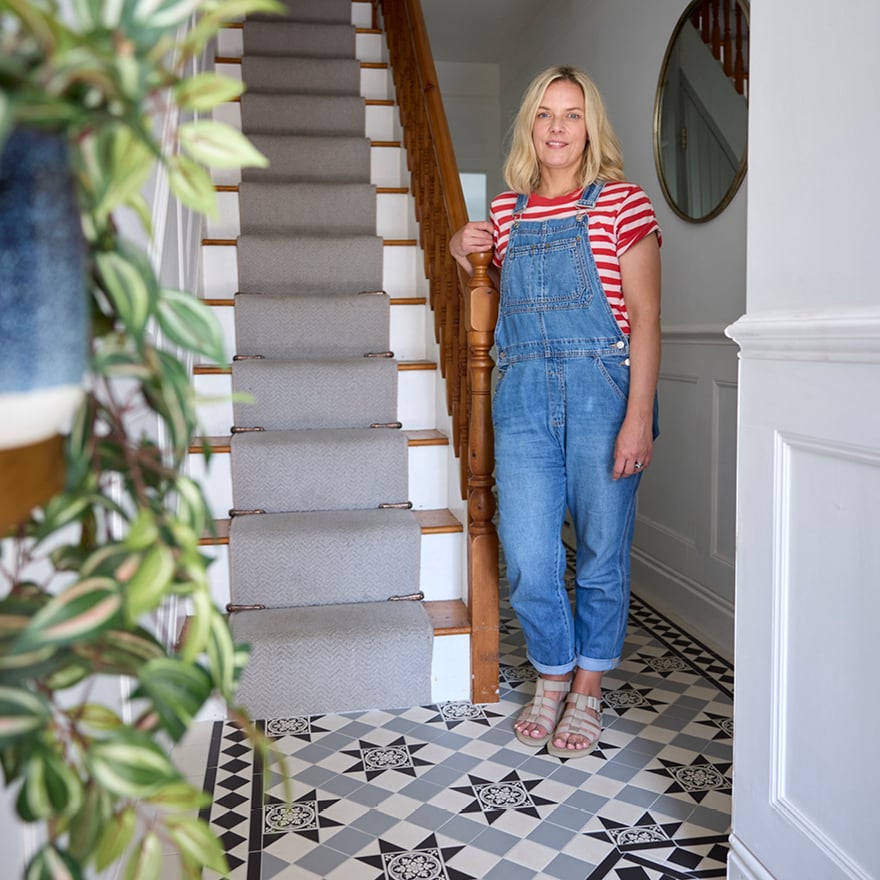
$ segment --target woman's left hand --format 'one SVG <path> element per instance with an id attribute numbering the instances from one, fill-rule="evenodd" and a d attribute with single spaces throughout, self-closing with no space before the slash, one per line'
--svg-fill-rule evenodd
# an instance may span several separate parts
<path id="1" fill-rule="evenodd" d="M 642 471 L 647 468 L 651 461 L 653 449 L 652 426 L 650 422 L 644 424 L 641 420 L 626 418 L 618 434 L 615 445 L 612 476 L 614 480 L 631 476 Z"/>

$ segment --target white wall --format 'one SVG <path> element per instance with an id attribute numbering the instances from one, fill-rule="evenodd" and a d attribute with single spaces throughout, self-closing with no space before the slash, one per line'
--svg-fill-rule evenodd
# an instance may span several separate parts
<path id="1" fill-rule="evenodd" d="M 778 3 L 755 2 L 752 12 L 752 51 L 747 313 L 730 331 L 741 346 L 739 451 L 734 809 L 730 880 L 871 880 L 880 876 L 875 794 L 880 778 L 875 742 L 880 717 L 873 666 L 880 601 L 880 548 L 876 536 L 880 510 L 880 302 L 876 258 L 875 206 L 880 195 L 880 118 L 871 63 L 880 26 L 880 7 L 872 0 L 840 0 L 831 14 L 820 0 L 804 0 L 793 17 Z"/>
<path id="2" fill-rule="evenodd" d="M 661 66 L 669 37 L 687 4 L 686 0 L 626 0 L 548 0 L 541 4 L 543 14 L 529 23 L 527 40 L 512 41 L 500 55 L 499 131 L 504 140 L 527 83 L 540 69 L 567 62 L 584 68 L 597 82 L 624 150 L 628 178 L 642 185 L 653 200 L 662 227 L 664 360 L 660 384 L 661 432 L 652 467 L 642 483 L 639 518 L 634 551 L 634 590 L 729 657 L 733 649 L 734 531 L 736 389 L 736 348 L 722 331 L 745 310 L 745 187 L 719 218 L 704 224 L 689 224 L 679 219 L 665 203 L 656 175 L 653 154 L 653 105 Z M 456 146 L 474 140 L 475 128 L 465 134 L 456 129 L 464 114 L 460 103 L 467 65 L 445 65 L 439 55 L 438 71 Z M 483 161 L 492 162 L 495 149 L 487 141 Z M 453 66 L 460 71 L 456 82 L 450 76 Z"/>

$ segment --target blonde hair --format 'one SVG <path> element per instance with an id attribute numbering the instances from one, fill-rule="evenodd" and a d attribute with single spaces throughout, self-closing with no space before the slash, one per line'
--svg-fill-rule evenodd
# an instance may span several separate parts
<path id="1" fill-rule="evenodd" d="M 541 169 L 532 139 L 532 132 L 537 111 L 550 84 L 558 80 L 570 81 L 577 84 L 584 94 L 587 141 L 582 160 L 580 185 L 585 186 L 597 180 L 624 180 L 623 159 L 618 140 L 608 119 L 602 98 L 595 84 L 583 71 L 571 66 L 556 66 L 546 70 L 536 76 L 526 90 L 512 128 L 511 148 L 503 168 L 504 178 L 509 188 L 515 192 L 527 194 L 537 189 L 541 181 Z"/>

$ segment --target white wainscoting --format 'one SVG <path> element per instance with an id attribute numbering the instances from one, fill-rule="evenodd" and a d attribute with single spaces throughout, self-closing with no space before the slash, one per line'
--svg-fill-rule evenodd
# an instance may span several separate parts
<path id="1" fill-rule="evenodd" d="M 880 780 L 875 734 L 880 721 L 874 667 L 880 606 L 880 540 L 880 416 L 876 410 L 880 380 L 880 308 L 856 313 L 748 315 L 730 329 L 742 349 L 739 468 L 735 738 L 734 758 L 739 786 L 735 784 L 731 872 L 737 879 L 864 880 L 880 877 L 880 853 L 873 836 L 876 829 L 876 790 Z"/>
<path id="2" fill-rule="evenodd" d="M 730 659 L 733 653 L 733 604 L 734 582 L 736 487 L 737 349 L 720 326 L 664 329 L 662 366 L 658 386 L 661 434 L 656 443 L 653 462 L 642 481 L 632 559 L 634 591 L 660 611 L 685 626 L 689 632 Z"/>

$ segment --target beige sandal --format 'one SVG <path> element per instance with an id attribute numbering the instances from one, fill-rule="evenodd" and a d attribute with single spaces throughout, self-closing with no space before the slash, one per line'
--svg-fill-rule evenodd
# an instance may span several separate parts
<path id="1" fill-rule="evenodd" d="M 562 758 L 584 757 L 592 753 L 598 743 L 602 728 L 601 723 L 602 715 L 601 700 L 593 696 L 570 692 L 566 699 L 566 707 L 561 720 L 547 745 L 548 754 Z M 553 740 L 560 736 L 564 736 L 577 735 L 587 738 L 587 745 L 583 748 L 561 748 L 554 745 Z"/>
<path id="2" fill-rule="evenodd" d="M 514 728 L 515 737 L 522 743 L 532 747 L 538 748 L 544 745 L 550 740 L 565 701 L 564 699 L 554 699 L 546 694 L 553 693 L 562 693 L 567 692 L 571 684 L 570 680 L 557 680 L 540 677 L 536 680 L 535 693 L 533 700 L 517 719 L 516 723 L 528 723 L 540 725 L 549 732 L 544 736 L 536 737 L 525 734 Z"/>

